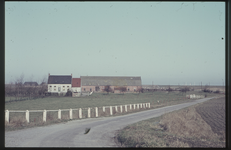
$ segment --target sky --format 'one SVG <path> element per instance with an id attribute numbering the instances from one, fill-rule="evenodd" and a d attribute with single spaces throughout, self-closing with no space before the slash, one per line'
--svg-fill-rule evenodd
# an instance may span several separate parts
<path id="1" fill-rule="evenodd" d="M 225 2 L 44 2 L 8 2 L 5 2 L 5 83 L 13 82 L 23 74 L 24 76 L 24 81 L 35 81 L 41 83 L 43 78 L 48 78 L 48 72 L 52 75 L 71 75 L 75 78 L 82 76 L 141 76 L 142 84 L 147 85 L 191 85 L 207 84 L 214 85 L 222 85 L 225 79 Z"/>

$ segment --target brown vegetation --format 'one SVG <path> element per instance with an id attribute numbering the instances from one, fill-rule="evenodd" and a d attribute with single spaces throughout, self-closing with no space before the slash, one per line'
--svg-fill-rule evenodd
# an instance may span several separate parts
<path id="1" fill-rule="evenodd" d="M 213 127 L 216 127 L 211 125 L 211 122 L 216 125 L 219 121 L 211 119 L 217 112 L 211 113 L 212 109 L 203 109 L 208 106 L 198 104 L 198 105 L 190 107 L 177 111 L 166 114 L 160 117 L 154 118 L 136 123 L 128 126 L 118 132 L 117 137 L 118 142 L 120 142 L 122 147 L 225 147 L 225 142 L 224 136 L 222 139 L 223 132 L 213 132 Z M 208 125 L 208 121 L 204 121 L 200 114 L 196 111 L 197 107 L 201 108 L 205 111 L 203 112 L 209 111 L 208 113 L 213 116 L 208 117 L 207 115 L 207 120 L 211 121 Z M 212 102 L 214 106 L 217 104 Z M 223 131 L 224 131 L 224 127 L 222 126 Z"/>
<path id="2" fill-rule="evenodd" d="M 32 99 L 40 97 L 40 98 L 45 96 L 45 92 L 47 91 L 47 87 L 45 83 L 46 83 L 46 77 L 45 77 L 41 80 L 41 84 L 37 86 L 25 86 L 24 83 L 24 74 L 21 74 L 20 77 L 16 78 L 15 81 L 10 83 L 11 84 L 5 85 L 5 96 L 10 97 L 14 97 L 14 101 L 21 100 Z"/>
<path id="3" fill-rule="evenodd" d="M 197 111 L 205 121 L 205 122 L 211 126 L 212 131 L 218 135 L 220 139 L 220 140 L 225 141 L 225 129 L 226 125 L 225 120 L 225 97 L 221 98 L 219 98 L 213 99 L 209 101 L 203 103 L 203 105 L 198 105 L 196 108 Z"/>

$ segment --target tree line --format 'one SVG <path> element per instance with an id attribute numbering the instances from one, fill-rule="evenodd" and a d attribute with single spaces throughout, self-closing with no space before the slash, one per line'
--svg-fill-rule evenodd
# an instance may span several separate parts
<path id="1" fill-rule="evenodd" d="M 47 86 L 46 81 L 47 83 L 47 78 L 45 77 L 41 80 L 41 84 L 32 86 L 28 86 L 24 85 L 24 74 L 21 74 L 21 76 L 16 78 L 15 80 L 10 82 L 10 84 L 5 84 L 5 96 L 8 97 L 13 97 L 14 100 L 32 99 L 35 98 L 44 97 L 47 90 Z M 32 77 L 31 78 L 32 80 Z"/>

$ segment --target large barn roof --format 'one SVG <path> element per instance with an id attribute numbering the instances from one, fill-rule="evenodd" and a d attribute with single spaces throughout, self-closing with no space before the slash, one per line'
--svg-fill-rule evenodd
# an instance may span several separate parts
<path id="1" fill-rule="evenodd" d="M 107 85 L 116 86 L 141 86 L 141 77 L 125 76 L 120 76 L 122 77 L 116 76 L 81 76 L 81 85 L 84 86 L 103 86 Z"/>
<path id="2" fill-rule="evenodd" d="M 50 75 L 48 79 L 48 84 L 71 84 L 72 82 L 72 76 L 70 75 Z"/>

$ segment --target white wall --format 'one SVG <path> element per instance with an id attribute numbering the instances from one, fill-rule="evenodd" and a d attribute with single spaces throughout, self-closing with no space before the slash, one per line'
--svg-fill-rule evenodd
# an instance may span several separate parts
<path id="1" fill-rule="evenodd" d="M 71 84 L 48 84 L 48 92 L 54 93 L 58 93 L 59 92 L 58 88 L 59 90 L 59 86 L 60 88 L 60 93 L 67 92 L 67 88 L 68 89 L 67 87 L 68 85 L 70 90 L 71 88 Z M 57 88 L 54 87 L 55 85 L 56 87 Z M 51 88 L 49 87 L 52 86 Z"/>
<path id="2" fill-rule="evenodd" d="M 81 92 L 81 87 L 72 87 L 73 92 Z"/>

